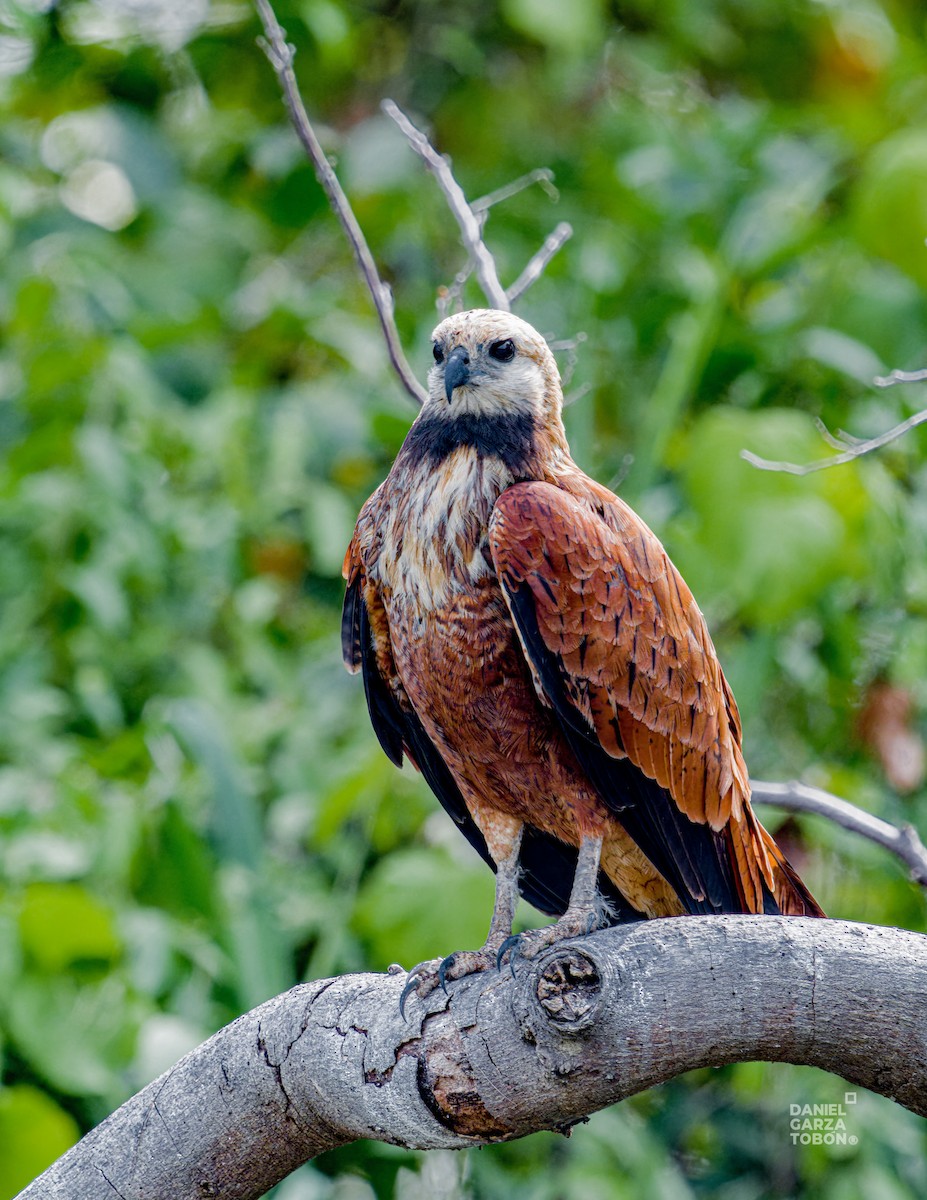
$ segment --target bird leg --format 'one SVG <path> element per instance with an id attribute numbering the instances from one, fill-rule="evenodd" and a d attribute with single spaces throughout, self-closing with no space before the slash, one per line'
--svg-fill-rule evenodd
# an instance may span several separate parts
<path id="1" fill-rule="evenodd" d="M 553 926 L 551 930 L 570 929 L 570 933 L 564 933 L 560 936 L 573 936 L 590 931 L 598 921 L 600 902 L 598 890 L 598 879 L 603 839 L 601 835 L 597 837 L 585 836 L 581 839 L 573 884 L 567 909 Z"/>
<path id="2" fill-rule="evenodd" d="M 603 837 L 582 836 L 573 883 L 567 908 L 555 923 L 545 928 L 510 937 L 500 946 L 499 957 L 500 964 L 506 952 L 510 953 L 509 963 L 514 975 L 514 966 L 517 958 L 532 959 L 544 949 L 562 940 L 587 935 L 599 926 L 603 902 L 598 891 L 598 878 Z"/>
<path id="3" fill-rule="evenodd" d="M 400 1011 L 404 1013 L 404 1005 L 409 994 L 414 991 L 422 1000 L 438 986 L 446 990 L 446 982 L 497 967 L 501 948 L 510 938 L 519 895 L 518 888 L 519 857 L 523 828 L 520 823 L 508 841 L 507 853 L 496 861 L 496 882 L 494 908 L 486 939 L 481 949 L 470 951 L 458 951 L 441 960 L 428 960 L 412 968 L 400 999 Z"/>

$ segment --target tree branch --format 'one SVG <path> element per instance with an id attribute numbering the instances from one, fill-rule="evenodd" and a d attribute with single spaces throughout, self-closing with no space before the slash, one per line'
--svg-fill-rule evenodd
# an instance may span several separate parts
<path id="1" fill-rule="evenodd" d="M 541 168 L 529 173 L 470 204 L 452 172 L 449 158 L 438 153 L 426 137 L 391 99 L 385 99 L 381 106 L 403 132 L 413 150 L 418 154 L 435 177 L 451 212 L 458 224 L 462 241 L 485 297 L 492 307 L 509 311 L 516 300 L 540 278 L 550 261 L 572 234 L 572 228 L 567 222 L 561 222 L 545 241 L 510 288 L 504 289 L 499 278 L 494 257 L 483 239 L 484 215 L 491 206 L 513 195 L 536 182 L 549 186 L 553 175 L 547 168 Z M 458 276 L 447 295 L 453 297 L 458 294 L 455 289 L 463 284 L 471 272 L 468 266 Z"/>
<path id="2" fill-rule="evenodd" d="M 462 189 L 453 176 L 448 159 L 437 152 L 425 136 L 391 99 L 385 99 L 380 107 L 396 123 L 412 147 L 435 177 L 451 212 L 458 224 L 464 246 L 473 262 L 476 275 L 484 294 L 492 307 L 508 311 L 511 306 L 499 279 L 494 259 L 482 238 L 482 225 L 469 204 Z"/>
<path id="3" fill-rule="evenodd" d="M 808 464 L 796 464 L 785 461 L 769 460 L 757 455 L 746 449 L 741 450 L 740 456 L 758 469 L 787 473 L 794 475 L 803 476 L 828 468 L 845 464 L 884 446 L 901 437 L 912 429 L 927 421 L 927 410 L 923 410 L 874 438 L 856 441 L 841 453 L 827 459 L 817 460 Z M 833 445 L 835 440 L 828 434 L 826 439 Z"/>
<path id="4" fill-rule="evenodd" d="M 534 962 L 466 979 L 412 1007 L 406 1024 L 397 1011 L 405 975 L 352 975 L 297 987 L 233 1022 L 116 1111 L 22 1193 L 20 1200 L 65 1196 L 73 1200 L 223 1197 L 227 1200 L 256 1198 L 300 1164 L 321 1152 L 363 1137 L 419 1148 L 462 1147 L 517 1138 L 540 1129 L 564 1129 L 592 1112 L 693 1068 L 759 1059 L 816 1065 L 927 1115 L 927 1059 L 924 1054 L 926 937 L 906 931 L 842 922 L 793 918 L 729 916 L 667 919 L 605 931 L 551 950 Z"/>
<path id="5" fill-rule="evenodd" d="M 572 235 L 573 230 L 569 223 L 561 222 L 547 238 L 541 247 L 531 259 L 517 279 L 507 290 L 507 297 L 510 304 L 514 304 L 521 295 L 540 278 L 549 263 L 563 245 Z"/>
<path id="6" fill-rule="evenodd" d="M 922 369 L 909 372 L 897 369 L 895 369 L 887 376 L 876 377 L 874 382 L 880 387 L 889 387 L 899 383 L 910 383 L 927 381 L 927 369 Z"/>
<path id="7" fill-rule="evenodd" d="M 907 865 L 915 882 L 927 889 L 927 850 L 914 827 L 909 824 L 897 827 L 823 790 L 795 781 L 783 783 L 751 781 L 752 799 L 758 802 L 771 804 L 790 811 L 808 812 L 825 817 L 845 828 L 887 848 Z"/>
<path id="8" fill-rule="evenodd" d="M 263 49 L 278 77 L 292 124 L 311 161 L 319 180 L 352 248 L 359 268 L 372 298 L 392 365 L 409 395 L 421 406 L 428 395 L 415 376 L 403 352 L 394 318 L 392 296 L 388 287 L 380 278 L 371 252 L 346 195 L 320 144 L 301 98 L 293 69 L 294 49 L 287 42 L 269 0 L 254 0 L 266 35 Z"/>
<path id="9" fill-rule="evenodd" d="M 470 204 L 472 211 L 478 214 L 486 211 L 497 204 L 509 199 L 537 183 L 552 200 L 559 199 L 559 194 L 553 182 L 554 176 L 550 168 L 536 168 L 531 171 L 479 198 Z"/>
<path id="10" fill-rule="evenodd" d="M 505 310 L 539 278 L 549 262 L 573 232 L 565 221 L 556 227 L 506 294 L 498 276 L 495 259 L 482 238 L 482 224 L 490 207 L 535 183 L 554 193 L 551 170 L 541 167 L 470 204 L 452 172 L 447 157 L 439 155 L 429 142 L 392 100 L 386 99 L 381 107 L 395 121 L 413 148 L 435 176 L 458 227 L 470 261 L 438 303 L 444 316 L 452 303 L 456 303 L 472 267 L 490 306 Z M 406 391 L 421 406 L 427 399 L 427 394 L 410 367 L 402 349 L 395 321 L 392 295 L 388 286 L 381 280 L 368 245 L 348 199 L 318 139 L 299 92 L 293 68 L 294 47 L 288 43 L 269 0 L 254 0 L 266 36 L 259 41 L 278 78 L 290 119 L 351 246 L 359 268 L 373 301 L 391 362 Z"/>
<path id="11" fill-rule="evenodd" d="M 860 439 L 841 431 L 839 437 L 833 436 L 818 418 L 816 422 L 823 438 L 832 447 L 841 451 L 837 456 L 802 465 L 779 460 L 769 460 L 745 449 L 741 451 L 741 457 L 759 469 L 803 476 L 828 468 L 845 464 L 882 447 L 899 438 L 927 420 L 927 409 L 917 413 L 878 436 L 868 439 Z M 894 369 L 889 375 L 876 377 L 873 382 L 879 387 L 884 388 L 900 383 L 913 383 L 927 381 L 927 369 L 908 372 Z"/>

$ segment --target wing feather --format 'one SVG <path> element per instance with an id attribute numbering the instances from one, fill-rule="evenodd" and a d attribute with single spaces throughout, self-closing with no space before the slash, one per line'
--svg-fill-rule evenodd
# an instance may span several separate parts
<path id="1" fill-rule="evenodd" d="M 534 597 L 526 583 L 516 593 L 506 592 L 520 638 L 546 701 L 552 705 L 567 741 L 598 793 L 626 830 L 677 893 L 687 911 L 695 913 L 738 911 L 737 892 L 721 837 L 704 825 L 696 825 L 680 812 L 667 791 L 645 774 L 638 764 L 625 755 L 618 759 L 608 753 L 575 702 L 577 688 L 568 689 L 568 678 L 554 654 L 547 649 L 534 618 Z"/>
<path id="2" fill-rule="evenodd" d="M 749 781 L 742 754 L 740 720 L 700 610 L 656 537 L 622 501 L 577 472 L 562 486 L 537 482 L 512 485 L 497 501 L 490 526 L 490 545 L 494 564 L 542 699 L 553 707 L 570 744 L 603 799 L 645 853 L 676 890 L 689 912 L 777 910 L 779 892 L 791 904 L 792 882 L 774 868 L 782 858 L 749 809 Z M 801 884 L 806 911 L 820 911 Z"/>

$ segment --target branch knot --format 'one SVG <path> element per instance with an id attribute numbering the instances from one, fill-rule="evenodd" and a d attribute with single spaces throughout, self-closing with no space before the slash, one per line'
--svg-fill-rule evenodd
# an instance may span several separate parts
<path id="1" fill-rule="evenodd" d="M 558 950 L 555 956 L 544 961 L 537 977 L 536 992 L 538 1001 L 548 1018 L 563 1033 L 578 1033 L 588 1027 L 594 1019 L 602 997 L 602 980 L 597 965 L 586 952 L 571 947 L 566 950 Z"/>

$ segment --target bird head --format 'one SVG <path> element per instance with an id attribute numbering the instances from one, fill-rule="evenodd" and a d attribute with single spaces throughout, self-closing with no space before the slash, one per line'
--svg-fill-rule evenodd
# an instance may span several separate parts
<path id="1" fill-rule="evenodd" d="M 559 426 L 561 422 L 562 392 L 558 368 L 545 339 L 529 324 L 512 313 L 493 309 L 475 309 L 454 314 L 442 321 L 433 332 L 433 351 L 435 364 L 429 373 L 429 406 L 434 416 L 441 412 L 451 418 L 465 414 L 489 419 L 520 414 L 530 416 L 542 427 Z"/>

